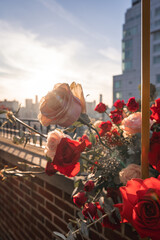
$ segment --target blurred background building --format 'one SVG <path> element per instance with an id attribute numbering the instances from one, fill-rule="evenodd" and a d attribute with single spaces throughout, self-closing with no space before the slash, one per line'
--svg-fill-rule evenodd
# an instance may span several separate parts
<path id="1" fill-rule="evenodd" d="M 122 50 L 122 74 L 113 76 L 113 103 L 118 99 L 123 99 L 126 101 L 131 97 L 140 98 L 140 92 L 138 89 L 138 87 L 141 82 L 141 0 L 132 0 L 132 6 L 126 11 L 125 16 L 125 22 L 123 25 Z M 151 83 L 155 84 L 157 91 L 157 97 L 160 97 L 160 0 L 151 0 L 151 31 L 150 29 L 151 35 L 151 47 L 150 54 L 151 52 L 150 59 L 151 68 L 150 79 Z"/>

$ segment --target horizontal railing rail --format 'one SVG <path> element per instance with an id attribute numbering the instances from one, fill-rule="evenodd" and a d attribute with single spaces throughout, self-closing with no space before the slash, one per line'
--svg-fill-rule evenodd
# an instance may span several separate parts
<path id="1" fill-rule="evenodd" d="M 17 122 L 13 123 L 9 122 L 8 120 L 6 124 L 5 125 L 4 123 L 6 120 L 6 118 L 1 117 L 0 120 L 0 135 L 4 137 L 9 139 L 13 139 L 14 136 L 20 139 L 23 135 L 28 136 L 28 143 L 30 143 L 32 145 L 43 147 L 46 141 L 46 139 L 33 132 L 32 132 L 29 130 L 24 126 Z M 42 126 L 38 119 L 21 119 L 21 121 L 22 121 L 31 127 L 45 135 L 47 135 L 49 131 L 55 128 L 53 125 L 53 127 L 49 126 L 48 127 Z M 3 123 L 4 125 L 3 127 Z"/>

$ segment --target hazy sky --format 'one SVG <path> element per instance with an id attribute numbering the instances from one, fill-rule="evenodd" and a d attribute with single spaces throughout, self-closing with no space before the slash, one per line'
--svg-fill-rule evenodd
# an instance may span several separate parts
<path id="1" fill-rule="evenodd" d="M 15 99 L 19 101 L 23 104 L 25 98 L 33 98 L 37 94 L 39 99 L 52 89 L 55 84 L 61 82 L 65 82 L 70 83 L 74 81 L 82 84 L 85 96 L 89 94 L 86 100 L 91 101 L 95 99 L 98 103 L 100 93 L 103 93 L 103 102 L 110 105 L 112 104 L 112 76 L 121 73 L 121 51 L 122 25 L 124 22 L 124 15 L 126 11 L 131 5 L 131 0 L 0 0 L 0 100 L 7 99 L 11 100 Z"/>

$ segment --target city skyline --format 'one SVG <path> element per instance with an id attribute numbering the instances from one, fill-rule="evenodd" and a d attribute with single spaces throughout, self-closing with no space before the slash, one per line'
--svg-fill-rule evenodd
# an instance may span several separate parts
<path id="1" fill-rule="evenodd" d="M 131 0 L 124 0 L 120 2 L 119 0 L 110 1 L 102 0 L 100 5 L 96 0 L 75 3 L 73 0 L 62 1 L 48 0 L 30 0 L 26 1 L 22 0 L 15 0 L 13 4 L 12 0 L 0 1 L 0 59 L 1 63 L 0 72 L 0 95 L 1 100 L 6 99 L 11 100 L 15 99 L 24 105 L 24 99 L 29 98 L 33 99 L 36 94 L 39 99 L 50 91 L 57 82 L 66 82 L 69 84 L 74 81 L 82 84 L 85 96 L 89 95 L 86 100 L 89 101 L 98 100 L 101 93 L 103 94 L 103 99 L 105 103 L 111 106 L 112 102 L 112 76 L 118 74 L 121 70 L 121 51 L 122 25 L 124 22 L 124 15 L 126 11 L 131 5 Z"/>

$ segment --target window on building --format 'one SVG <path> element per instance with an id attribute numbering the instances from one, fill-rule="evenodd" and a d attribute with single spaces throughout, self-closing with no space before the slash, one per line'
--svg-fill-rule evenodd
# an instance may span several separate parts
<path id="1" fill-rule="evenodd" d="M 155 9 L 155 16 L 160 16 L 160 7 L 159 7 Z"/>
<path id="2" fill-rule="evenodd" d="M 160 88 L 157 88 L 157 90 L 156 88 L 157 98 L 160 98 Z"/>
<path id="3" fill-rule="evenodd" d="M 160 74 L 159 74 L 157 75 L 156 76 L 156 83 L 160 83 Z"/>
<path id="4" fill-rule="evenodd" d="M 135 27 L 133 27 L 129 29 L 124 30 L 123 33 L 123 37 L 126 38 L 124 37 L 129 37 L 133 36 L 137 34 L 137 31 L 138 29 L 136 25 Z"/>
<path id="5" fill-rule="evenodd" d="M 155 64 L 160 63 L 160 55 L 156 56 L 154 56 L 153 59 L 153 63 Z"/>
<path id="6" fill-rule="evenodd" d="M 116 99 L 121 99 L 122 97 L 122 93 L 120 92 L 116 92 L 115 95 Z"/>
<path id="7" fill-rule="evenodd" d="M 153 52 L 159 52 L 160 50 L 160 43 L 158 44 L 153 45 Z"/>
<path id="8" fill-rule="evenodd" d="M 156 27 L 160 25 L 160 20 L 156 20 L 158 21 L 155 21 L 154 25 L 156 26 Z"/>
<path id="9" fill-rule="evenodd" d="M 122 65 L 122 69 L 123 71 L 127 71 L 132 69 L 132 61 L 126 61 L 128 62 L 123 62 Z"/>
<path id="10" fill-rule="evenodd" d="M 122 49 L 125 50 L 131 48 L 132 48 L 132 39 L 128 39 L 130 40 L 123 41 L 122 44 Z"/>
<path id="11" fill-rule="evenodd" d="M 156 40 L 160 40 L 160 31 L 158 31 L 153 34 L 153 39 Z"/>
<path id="12" fill-rule="evenodd" d="M 115 80 L 115 89 L 117 89 L 121 87 L 121 80 L 117 80 L 116 82 Z"/>
<path id="13" fill-rule="evenodd" d="M 132 96 L 132 93 L 130 92 L 129 91 L 128 96 Z"/>
<path id="14" fill-rule="evenodd" d="M 127 60 L 132 59 L 132 50 L 126 50 L 124 53 L 124 60 Z"/>
<path id="15" fill-rule="evenodd" d="M 129 81 L 129 84 L 132 84 L 132 81 Z"/>

